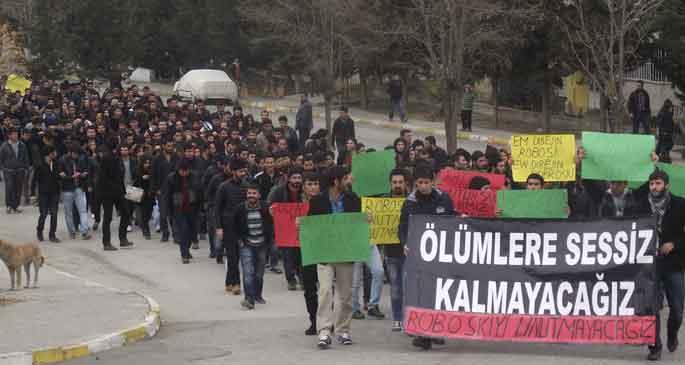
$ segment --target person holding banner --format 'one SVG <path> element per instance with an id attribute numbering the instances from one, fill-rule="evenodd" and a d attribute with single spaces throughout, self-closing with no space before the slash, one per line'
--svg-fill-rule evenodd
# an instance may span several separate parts
<path id="1" fill-rule="evenodd" d="M 352 317 L 352 285 L 354 264 L 350 262 L 319 264 L 317 270 L 320 285 L 319 289 L 317 321 L 319 337 L 317 346 L 321 349 L 327 349 L 332 343 L 331 336 L 334 327 L 337 334 L 336 341 L 342 345 L 351 345 L 350 328 Z M 343 167 L 335 166 L 328 171 L 328 192 L 313 197 L 310 201 L 309 216 L 318 215 L 361 212 L 361 199 L 351 190 L 353 178 L 349 171 Z M 334 290 L 334 280 L 337 299 L 334 306 L 333 302 Z"/>
<path id="2" fill-rule="evenodd" d="M 407 241 L 409 226 L 409 216 L 414 215 L 458 215 L 454 208 L 453 203 L 449 195 L 439 190 L 434 187 L 434 175 L 432 169 L 423 165 L 418 165 L 414 173 L 414 179 L 415 189 L 407 198 L 401 210 L 400 223 L 398 231 L 400 242 L 408 256 L 414 253 L 406 252 L 407 248 Z M 426 350 L 431 348 L 433 343 L 438 344 L 444 344 L 444 340 L 440 339 L 433 339 L 426 337 L 417 337 L 411 342 L 414 346 L 422 348 Z"/>
<path id="3" fill-rule="evenodd" d="M 662 306 L 664 293 L 670 309 L 667 324 L 667 347 L 670 352 L 674 352 L 679 345 L 678 332 L 682 324 L 685 296 L 685 199 L 672 195 L 669 190 L 669 175 L 662 171 L 657 170 L 650 175 L 648 184 L 642 185 L 641 190 L 648 189 L 647 199 L 649 210 L 640 212 L 650 214 L 656 217 L 659 240 L 658 256 L 656 261 L 657 281 L 659 289 L 656 301 L 657 309 Z M 648 360 L 655 361 L 661 359 L 662 345 L 660 330 L 661 325 L 659 312 L 657 310 L 656 319 L 656 337 L 655 344 L 649 347 Z"/>
<path id="4" fill-rule="evenodd" d="M 303 191 L 302 188 L 302 177 L 303 173 L 301 169 L 297 168 L 291 168 L 287 175 L 287 181 L 279 185 L 272 190 L 267 199 L 267 204 L 270 206 L 276 203 L 298 203 L 302 202 Z M 301 255 L 299 247 L 279 247 L 282 254 L 286 281 L 287 281 L 288 290 L 292 291 L 297 290 L 298 283 L 302 289 Z"/>
<path id="5" fill-rule="evenodd" d="M 403 275 L 405 256 L 403 248 L 401 244 L 389 244 L 381 246 L 383 250 L 391 288 L 390 292 L 391 296 L 392 319 L 393 319 L 391 330 L 394 332 L 398 332 L 402 330 L 403 313 Z M 390 181 L 391 189 L 390 193 L 384 196 L 392 198 L 406 198 L 408 189 L 408 181 L 405 170 L 399 169 L 393 169 L 390 174 Z"/>

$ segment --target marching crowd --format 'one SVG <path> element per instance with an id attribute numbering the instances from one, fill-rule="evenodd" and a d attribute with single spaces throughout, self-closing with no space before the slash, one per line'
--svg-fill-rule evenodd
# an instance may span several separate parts
<path id="1" fill-rule="evenodd" d="M 268 111 L 261 111 L 258 119 L 234 105 L 231 111 L 220 103 L 212 113 L 202 101 L 183 103 L 173 97 L 164 101 L 147 87 L 113 87 L 101 94 L 88 80 L 78 83 L 41 81 L 22 92 L 0 94 L 0 167 L 3 173 L 7 214 L 22 214 L 22 205 L 37 203 L 40 212 L 35 235 L 43 242 L 46 219 L 50 220 L 47 237 L 50 242 L 60 243 L 57 233 L 58 209 L 61 201 L 69 239 L 93 240 L 93 233 L 100 228 L 104 251 L 135 247 L 127 235 L 137 226 L 148 241 L 158 229 L 162 243 L 172 240 L 179 246 L 182 264 L 190 263 L 201 241 L 208 240 L 209 256 L 226 267 L 225 290 L 232 295 L 244 295 L 241 305 L 248 310 L 266 302 L 262 292 L 265 270 L 284 275 L 288 290 L 303 290 L 309 321 L 306 335 L 318 335 L 318 347 L 327 348 L 334 337 L 341 345 L 351 344 L 350 329 L 351 319 L 386 318 L 379 308 L 384 282 L 390 282 L 392 331 L 401 331 L 403 318 L 402 285 L 409 217 L 414 214 L 459 215 L 449 195 L 436 188 L 435 176 L 442 169 L 470 170 L 505 175 L 508 189 L 540 189 L 552 187 L 568 189 L 569 219 L 588 219 L 603 217 L 655 216 L 659 234 L 658 281 L 670 307 L 666 345 L 671 352 L 677 348 L 685 294 L 685 201 L 669 192 L 669 175 L 657 169 L 642 187 L 631 191 L 625 181 L 592 181 L 579 178 L 569 183 L 547 183 L 540 174 L 531 174 L 523 184 L 513 182 L 510 152 L 488 146 L 486 150 L 469 152 L 461 149 L 450 155 L 437 145 L 435 137 L 415 139 L 411 130 L 405 128 L 387 149 L 395 152 L 396 168 L 387 176 L 391 187 L 385 196 L 404 198 L 399 227 L 400 245 L 373 245 L 367 262 L 324 264 L 303 266 L 299 248 L 280 248 L 274 237 L 274 226 L 270 206 L 275 203 L 309 202 L 309 215 L 361 212 L 361 200 L 352 190 L 353 177 L 350 170 L 354 155 L 373 151 L 357 141 L 354 122 L 342 106 L 331 130 L 313 130 L 312 104 L 303 97 L 293 125 L 284 115 L 273 121 Z M 119 217 L 118 248 L 112 243 L 111 226 L 115 210 Z M 413 338 L 414 345 L 424 348 L 443 342 L 439 339 Z M 649 359 L 656 360 L 661 356 L 661 340 L 657 331 L 657 341 L 650 349 Z M 489 180 L 475 177 L 468 188 L 489 189 Z M 585 153 L 581 147 L 575 160 L 580 172 Z M 329 133 L 335 150 L 328 149 Z"/>

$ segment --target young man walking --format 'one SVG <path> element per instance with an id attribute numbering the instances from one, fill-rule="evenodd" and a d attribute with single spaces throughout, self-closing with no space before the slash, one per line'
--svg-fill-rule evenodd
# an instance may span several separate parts
<path id="1" fill-rule="evenodd" d="M 24 182 L 30 163 L 27 146 L 21 141 L 19 141 L 18 132 L 15 128 L 11 128 L 7 133 L 8 138 L 0 147 L 0 168 L 3 173 L 3 177 L 5 185 L 5 198 L 8 214 L 23 212 L 19 208 Z"/>
<path id="2" fill-rule="evenodd" d="M 318 348 L 327 349 L 332 343 L 331 337 L 334 327 L 337 334 L 336 338 L 337 342 L 343 345 L 351 345 L 350 326 L 352 318 L 352 286 L 354 262 L 319 264 L 317 272 L 320 286 L 319 291 L 317 321 L 319 335 Z M 319 215 L 361 212 L 361 199 L 351 191 L 353 178 L 349 171 L 343 167 L 336 166 L 331 168 L 328 173 L 328 192 L 315 197 L 310 200 L 310 207 L 308 215 Z M 334 306 L 334 280 L 336 300 Z"/>
<path id="3" fill-rule="evenodd" d="M 262 294 L 263 288 L 263 279 L 267 253 L 273 234 L 273 223 L 266 204 L 262 203 L 258 185 L 248 185 L 246 193 L 246 200 L 236 208 L 234 219 L 237 237 L 240 248 L 240 260 L 243 272 L 243 285 L 245 297 L 241 304 L 244 308 L 251 310 L 255 308 L 255 303 L 266 304 Z"/>
<path id="4" fill-rule="evenodd" d="M 37 227 L 37 239 L 42 242 L 44 239 L 43 233 L 45 221 L 50 214 L 49 240 L 54 243 L 58 243 L 61 241 L 56 237 L 57 219 L 58 209 L 60 194 L 60 178 L 58 174 L 57 163 L 56 164 L 57 153 L 53 146 L 46 146 L 44 153 L 44 161 L 38 166 L 34 176 L 37 182 L 38 188 L 39 217 Z"/>
<path id="5" fill-rule="evenodd" d="M 183 264 L 188 264 L 191 258 L 190 249 L 193 227 L 197 218 L 197 212 L 199 208 L 199 200 L 197 194 L 197 187 L 191 171 L 191 162 L 183 158 L 179 163 L 177 171 L 169 175 L 167 183 L 167 205 L 172 209 L 173 215 L 173 220 L 177 230 L 181 256 Z"/>

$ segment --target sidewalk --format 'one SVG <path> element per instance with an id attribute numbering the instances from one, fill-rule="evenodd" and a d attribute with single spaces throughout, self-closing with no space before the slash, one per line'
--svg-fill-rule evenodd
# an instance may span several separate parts
<path id="1" fill-rule="evenodd" d="M 8 291 L 9 283 L 9 274 L 4 264 L 0 266 L 0 347 L 0 365 L 11 364 L 40 364 L 51 363 L 84 356 L 134 342 L 154 335 L 159 327 L 159 309 L 155 301 L 133 292 L 121 292 L 49 267 L 49 256 L 45 265 L 40 269 L 39 288 L 16 291 Z M 27 279 L 23 276 L 24 284 Z"/>
<path id="2" fill-rule="evenodd" d="M 424 120 L 410 119 L 408 123 L 390 122 L 386 115 L 367 111 L 356 108 L 350 108 L 350 115 L 356 123 L 371 125 L 381 128 L 400 130 L 406 128 L 428 135 L 445 136 L 444 124 Z M 457 139 L 491 144 L 501 146 L 508 146 L 511 136 L 520 133 L 478 127 L 478 110 L 474 114 L 474 123 L 473 132 L 457 131 Z M 279 99 L 256 97 L 251 98 L 242 105 L 253 109 L 257 116 L 259 110 L 264 109 L 274 112 L 296 113 L 300 99 L 300 95 L 292 95 Z M 319 106 L 320 98 L 315 98 L 312 102 L 314 106 L 313 111 L 315 118 L 325 118 L 323 106 Z M 681 163 L 685 161 L 680 152 L 676 150 L 671 154 L 674 162 Z M 333 120 L 337 117 L 337 113 L 334 109 L 332 116 Z M 536 131 L 531 131 L 527 133 L 536 134 L 541 133 Z M 678 150 L 684 148 L 681 146 L 675 146 Z"/>

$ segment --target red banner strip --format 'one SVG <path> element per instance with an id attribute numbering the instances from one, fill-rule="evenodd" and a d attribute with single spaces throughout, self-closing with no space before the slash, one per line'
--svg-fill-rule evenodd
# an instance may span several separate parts
<path id="1" fill-rule="evenodd" d="M 653 344 L 655 340 L 656 326 L 656 316 L 565 316 L 480 314 L 472 313 L 439 311 L 413 307 L 405 307 L 404 329 L 409 334 L 431 337 L 476 340 L 527 342 L 554 343 L 605 344 Z"/>

